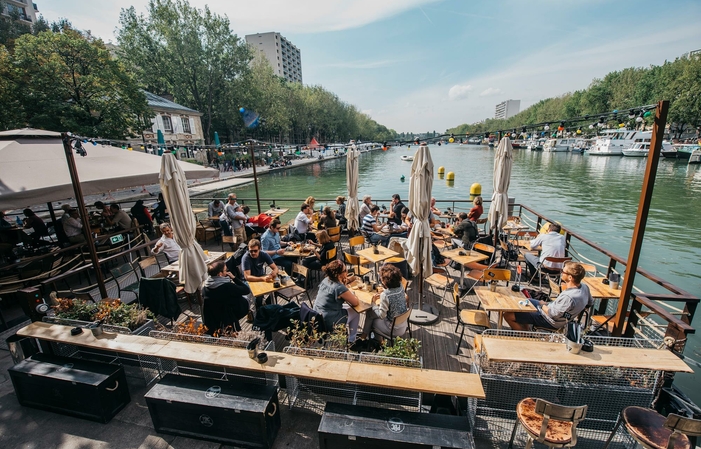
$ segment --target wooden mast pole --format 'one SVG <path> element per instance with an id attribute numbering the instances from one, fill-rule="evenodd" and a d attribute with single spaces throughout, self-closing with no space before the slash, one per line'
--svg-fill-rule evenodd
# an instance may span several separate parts
<path id="1" fill-rule="evenodd" d="M 653 124 L 651 141 L 638 209 L 622 287 L 617 310 L 613 323 L 613 336 L 621 336 L 623 332 L 631 294 L 640 256 L 649 210 L 654 188 L 669 107 L 669 101 L 660 101 L 657 105 Z"/>

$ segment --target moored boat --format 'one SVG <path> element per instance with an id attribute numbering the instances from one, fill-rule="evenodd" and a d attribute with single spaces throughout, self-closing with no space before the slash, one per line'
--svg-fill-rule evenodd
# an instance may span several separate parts
<path id="1" fill-rule="evenodd" d="M 593 144 L 586 153 L 592 155 L 608 156 L 617 155 L 622 155 L 623 149 L 631 147 L 636 141 L 636 139 L 650 139 L 652 133 L 643 131 L 629 130 L 624 128 L 622 129 L 612 129 L 603 131 L 595 140 Z"/>
<path id="2" fill-rule="evenodd" d="M 688 163 L 689 165 L 696 164 L 701 164 L 701 148 L 696 148 L 698 149 L 693 150 L 689 158 Z"/>
<path id="3" fill-rule="evenodd" d="M 414 158 L 413 155 L 402 155 L 400 159 L 404 161 L 413 161 Z"/>
<path id="4" fill-rule="evenodd" d="M 693 152 L 701 147 L 699 144 L 674 144 L 671 149 L 665 151 L 663 147 L 662 155 L 669 158 L 689 159 Z"/>
<path id="5" fill-rule="evenodd" d="M 561 138 L 557 139 L 548 139 L 543 146 L 543 152 L 567 152 L 571 150 L 575 143 L 577 139 L 569 138 Z"/>
<path id="6" fill-rule="evenodd" d="M 629 148 L 622 150 L 623 155 L 629 157 L 647 157 L 649 152 L 650 146 L 650 139 L 643 139 L 643 141 L 637 141 Z M 662 146 L 662 152 L 668 151 L 672 149 L 672 146 L 669 142 L 663 141 Z"/>

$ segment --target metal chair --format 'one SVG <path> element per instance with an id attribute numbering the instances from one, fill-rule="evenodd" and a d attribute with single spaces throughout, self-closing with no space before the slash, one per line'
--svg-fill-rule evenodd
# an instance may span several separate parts
<path id="1" fill-rule="evenodd" d="M 160 267 L 159 262 L 155 256 L 150 256 L 148 257 L 142 257 L 137 261 L 140 269 L 141 277 L 151 277 L 155 275 L 160 271 Z"/>
<path id="2" fill-rule="evenodd" d="M 342 251 L 342 248 L 340 240 L 341 238 L 341 229 L 340 225 L 335 227 L 329 228 L 328 227 L 327 232 L 330 238 L 330 241 L 334 243 L 339 249 L 339 251 Z"/>
<path id="3" fill-rule="evenodd" d="M 507 268 L 495 268 L 492 266 L 487 266 L 483 265 L 480 267 L 472 270 L 466 274 L 466 277 L 474 281 L 472 285 L 464 295 L 468 295 L 475 287 L 479 282 L 486 283 L 489 281 L 506 281 L 507 286 L 511 279 L 511 271 Z"/>
<path id="4" fill-rule="evenodd" d="M 680 449 L 693 448 L 689 437 L 701 437 L 701 420 L 693 419 L 670 413 L 666 418 L 654 410 L 636 406 L 629 406 L 622 411 L 612 432 L 606 442 L 604 449 L 607 449 L 612 439 L 616 433 L 621 423 L 625 423 L 625 429 L 631 437 L 646 449 Z"/>
<path id="5" fill-rule="evenodd" d="M 542 262 L 538 264 L 536 273 L 534 277 L 538 275 L 538 284 L 539 288 L 542 288 L 542 280 L 543 276 L 548 278 L 559 284 L 562 271 L 562 267 L 545 266 L 546 262 L 550 265 L 556 264 L 561 265 L 565 262 L 571 261 L 572 257 L 546 257 Z M 528 283 L 533 283 L 533 277 Z"/>
<path id="6" fill-rule="evenodd" d="M 128 303 L 122 299 L 122 292 L 128 292 L 134 294 L 138 302 L 140 296 L 138 295 L 140 280 L 141 278 L 136 268 L 139 264 L 136 262 L 132 263 L 127 263 L 110 270 L 110 274 L 111 274 L 118 287 L 118 293 L 123 303 Z"/>
<path id="7" fill-rule="evenodd" d="M 456 355 L 458 355 L 463 338 L 466 326 L 477 327 L 483 330 L 491 328 L 490 320 L 486 312 L 481 310 L 467 309 L 460 309 L 460 297 L 459 288 L 456 283 L 453 288 L 453 298 L 455 303 L 457 315 L 457 322 L 455 331 L 457 334 L 458 326 L 462 325 L 462 331 L 457 346 Z"/>
<path id="8" fill-rule="evenodd" d="M 395 336 L 396 337 L 402 337 L 406 332 L 401 335 L 395 335 L 394 331 L 395 327 L 404 323 L 407 323 L 407 329 L 409 333 L 410 338 L 412 337 L 411 326 L 408 320 L 410 316 L 412 310 L 410 307 L 406 312 L 402 314 L 395 317 L 392 322 L 389 335 L 385 334 L 374 329 L 373 330 L 376 334 L 381 336 L 390 340 L 390 346 L 393 346 Z"/>
<path id="9" fill-rule="evenodd" d="M 448 293 L 450 288 L 455 282 L 448 272 L 446 268 L 434 266 L 432 274 L 423 280 L 428 285 L 433 293 L 437 295 L 434 290 L 434 286 L 436 288 L 444 289 L 444 292 L 441 298 L 445 298 L 446 293 Z"/>
<path id="10" fill-rule="evenodd" d="M 227 243 L 231 246 L 233 246 L 237 243 L 236 238 L 237 237 L 232 236 L 222 235 L 221 240 L 221 247 L 223 252 L 224 250 L 224 244 Z"/>
<path id="11" fill-rule="evenodd" d="M 520 424 L 526 431 L 528 440 L 525 449 L 531 449 L 534 440 L 551 448 L 575 447 L 577 443 L 576 426 L 585 419 L 588 406 L 586 405 L 573 407 L 557 405 L 541 399 L 528 397 L 520 401 L 516 406 L 517 418 L 508 447 L 512 448 L 515 435 Z M 556 424 L 550 421 L 558 421 Z"/>
<path id="12" fill-rule="evenodd" d="M 196 233 L 199 241 L 199 237 L 200 238 L 204 239 L 204 243 L 206 246 L 208 233 L 214 237 L 215 242 L 219 233 L 219 230 L 213 225 L 212 220 L 198 220 L 197 231 Z"/>
<path id="13" fill-rule="evenodd" d="M 277 291 L 276 294 L 288 302 L 297 297 L 305 293 L 311 306 L 313 304 L 307 289 L 308 278 L 309 276 L 308 268 L 298 264 L 293 264 L 291 276 L 297 280 L 294 285 Z M 301 286 L 297 283 L 301 279 Z"/>
<path id="14" fill-rule="evenodd" d="M 362 258 L 360 256 L 344 252 L 344 262 L 352 268 L 354 272 L 357 276 L 364 276 L 372 272 L 372 270 L 367 268 L 363 267 L 361 262 Z"/>

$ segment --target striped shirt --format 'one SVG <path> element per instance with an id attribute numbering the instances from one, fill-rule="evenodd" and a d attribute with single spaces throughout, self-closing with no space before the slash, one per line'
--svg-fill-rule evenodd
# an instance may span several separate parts
<path id="1" fill-rule="evenodd" d="M 376 220 L 374 216 L 372 214 L 368 214 L 363 218 L 362 225 L 362 230 L 368 233 L 369 234 L 371 234 L 375 233 L 374 226 L 376 224 Z"/>

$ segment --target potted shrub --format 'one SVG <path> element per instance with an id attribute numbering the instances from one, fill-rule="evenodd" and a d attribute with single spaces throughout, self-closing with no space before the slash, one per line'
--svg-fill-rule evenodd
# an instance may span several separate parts
<path id="1" fill-rule="evenodd" d="M 62 322 L 73 321 L 75 325 L 86 325 L 92 322 L 101 320 L 106 327 L 106 331 L 128 331 L 139 335 L 144 329 L 151 327 L 153 315 L 150 311 L 135 303 L 125 304 L 118 299 L 101 301 L 97 303 L 78 299 L 56 298 L 56 304 L 52 306 L 54 312 L 52 321 Z"/>

